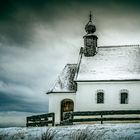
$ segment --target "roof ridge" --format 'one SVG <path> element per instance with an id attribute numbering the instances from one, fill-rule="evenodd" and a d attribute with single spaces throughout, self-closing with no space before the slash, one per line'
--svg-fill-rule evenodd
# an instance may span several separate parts
<path id="1" fill-rule="evenodd" d="M 98 48 L 105 48 L 118 47 L 134 47 L 135 46 L 140 47 L 140 44 L 135 44 L 137 45 L 116 45 L 104 46 L 98 46 Z"/>
<path id="2" fill-rule="evenodd" d="M 64 66 L 71 65 L 78 65 L 75 63 L 68 63 Z"/>

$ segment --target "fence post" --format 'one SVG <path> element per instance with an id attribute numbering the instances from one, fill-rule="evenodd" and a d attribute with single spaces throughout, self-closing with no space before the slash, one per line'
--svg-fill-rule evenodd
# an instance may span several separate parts
<path id="1" fill-rule="evenodd" d="M 28 117 L 26 117 L 26 127 L 28 127 Z"/>
<path id="2" fill-rule="evenodd" d="M 71 116 L 71 122 L 70 122 L 73 126 L 73 122 L 74 116 L 72 111 Z"/>
<path id="3" fill-rule="evenodd" d="M 102 121 L 103 115 L 101 113 L 101 124 L 103 124 L 103 119 Z"/>
<path id="4" fill-rule="evenodd" d="M 55 126 L 55 114 L 53 112 L 52 117 L 52 126 Z"/>

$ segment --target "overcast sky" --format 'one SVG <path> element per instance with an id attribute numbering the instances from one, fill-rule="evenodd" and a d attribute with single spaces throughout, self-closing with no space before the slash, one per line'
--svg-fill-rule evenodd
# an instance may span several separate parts
<path id="1" fill-rule="evenodd" d="M 48 98 L 46 94 L 47 90 L 53 85 L 55 80 L 63 68 L 68 63 L 76 63 L 80 47 L 83 46 L 83 37 L 85 33 L 84 27 L 88 20 L 89 11 L 91 10 L 93 15 L 93 21 L 97 29 L 96 33 L 98 37 L 98 46 L 118 45 L 140 44 L 140 15 L 139 17 L 140 9 L 140 2 L 137 0 L 68 0 L 0 0 L 0 127 L 8 126 L 25 125 L 25 117 L 32 114 L 46 113 L 48 110 Z"/>

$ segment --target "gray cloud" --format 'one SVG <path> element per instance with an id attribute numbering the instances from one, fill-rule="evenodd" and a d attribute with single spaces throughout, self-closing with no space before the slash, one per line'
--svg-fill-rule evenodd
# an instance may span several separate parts
<path id="1" fill-rule="evenodd" d="M 17 126 L 26 126 L 26 116 L 36 115 L 36 113 L 25 112 L 13 111 L 3 111 L 5 112 L 0 112 L 0 128 L 6 127 Z"/>

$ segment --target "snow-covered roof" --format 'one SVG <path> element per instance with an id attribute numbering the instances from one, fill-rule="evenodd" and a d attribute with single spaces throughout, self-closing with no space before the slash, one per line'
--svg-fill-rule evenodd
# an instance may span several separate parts
<path id="1" fill-rule="evenodd" d="M 67 64 L 64 68 L 62 72 L 59 76 L 55 83 L 54 87 L 47 93 L 57 93 L 61 92 L 59 93 L 65 92 L 63 93 L 67 92 L 65 93 L 69 92 L 67 93 L 72 92 L 76 92 L 76 83 L 74 82 L 74 78 L 76 70 L 76 66 L 78 65 L 75 64 Z"/>
<path id="2" fill-rule="evenodd" d="M 116 80 L 140 80 L 140 46 L 138 45 L 135 45 L 131 46 L 118 46 L 100 47 L 99 46 L 98 51 L 96 55 L 92 57 L 86 57 L 83 55 L 82 54 L 81 62 L 79 66 L 79 70 L 76 76 L 75 81 L 89 81 Z"/>

